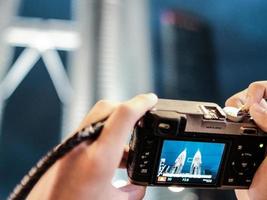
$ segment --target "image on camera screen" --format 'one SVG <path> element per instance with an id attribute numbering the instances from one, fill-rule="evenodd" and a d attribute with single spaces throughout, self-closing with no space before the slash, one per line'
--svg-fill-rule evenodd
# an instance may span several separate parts
<path id="1" fill-rule="evenodd" d="M 161 156 L 159 162 L 157 178 L 157 183 L 180 184 L 192 184 L 215 185 L 222 158 L 225 146 L 225 144 L 221 143 L 193 141 L 183 141 L 165 140 L 162 147 Z"/>

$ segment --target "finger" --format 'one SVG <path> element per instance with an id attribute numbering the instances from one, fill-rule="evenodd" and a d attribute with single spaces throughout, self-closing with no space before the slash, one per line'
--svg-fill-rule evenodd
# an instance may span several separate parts
<path id="1" fill-rule="evenodd" d="M 231 106 L 239 108 L 243 106 L 245 103 L 246 96 L 247 90 L 244 90 L 232 96 L 228 99 L 227 100 L 225 103 L 225 106 Z"/>
<path id="2" fill-rule="evenodd" d="M 115 111 L 111 115 L 105 124 L 101 134 L 95 144 L 97 153 L 102 160 L 102 165 L 108 165 L 108 169 L 105 169 L 105 173 L 112 177 L 115 170 L 119 165 L 123 152 L 124 145 L 129 134 L 132 130 L 134 126 L 138 119 L 139 119 L 144 115 L 146 111 L 150 109 L 156 104 L 157 100 L 157 96 L 153 94 L 148 94 L 146 95 L 139 95 L 130 100 L 119 105 Z"/>
<path id="3" fill-rule="evenodd" d="M 86 116 L 81 123 L 78 129 L 79 130 L 89 125 L 90 124 L 100 121 L 105 118 L 109 116 L 115 109 L 119 104 L 118 102 L 106 100 L 101 100 L 97 102 Z"/>
<path id="4" fill-rule="evenodd" d="M 235 193 L 238 200 L 249 200 L 248 191 L 249 190 L 235 190 Z"/>
<path id="5" fill-rule="evenodd" d="M 267 131 L 267 111 L 266 107 L 264 107 L 261 105 L 257 103 L 254 103 L 250 108 L 250 114 L 256 123 L 263 131 Z"/>
<path id="6" fill-rule="evenodd" d="M 246 105 L 244 105 L 248 108 L 254 104 L 256 103 L 260 103 L 262 99 L 267 97 L 267 91 L 266 93 L 267 87 L 267 81 L 259 81 L 257 82 L 251 83 L 248 88 L 247 91 L 246 101 Z"/>
<path id="7" fill-rule="evenodd" d="M 120 188 L 119 189 L 119 190 L 127 193 L 128 195 L 128 200 L 139 200 L 143 199 L 144 195 L 145 197 L 146 187 L 142 186 L 141 186 L 130 184 L 127 185 Z"/>
<path id="8" fill-rule="evenodd" d="M 119 168 L 126 168 L 127 164 L 128 157 L 129 151 L 129 147 L 127 144 L 124 148 L 123 156 L 122 157 L 121 161 L 119 165 Z"/>
<path id="9" fill-rule="evenodd" d="M 267 158 L 265 158 L 265 159 L 261 164 L 257 170 L 253 178 L 253 180 L 248 192 L 249 199 L 264 200 L 266 200 L 267 194 L 266 185 L 267 175 L 266 170 L 267 172 Z"/>

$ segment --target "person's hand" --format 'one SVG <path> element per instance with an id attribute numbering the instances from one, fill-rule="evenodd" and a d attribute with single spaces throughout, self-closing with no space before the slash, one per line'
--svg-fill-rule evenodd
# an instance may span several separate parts
<path id="1" fill-rule="evenodd" d="M 124 145 L 137 120 L 156 104 L 157 98 L 154 94 L 138 95 L 130 100 L 119 104 L 114 102 L 102 101 L 98 102 L 92 109 L 81 124 L 78 130 L 92 123 L 109 116 L 98 139 L 89 145 L 87 143 L 83 143 L 53 165 L 39 181 L 26 199 L 61 199 L 68 200 L 72 199 L 101 200 L 112 199 L 120 200 L 125 199 L 134 200 L 143 199 L 145 192 L 145 187 L 129 184 L 121 188 L 116 188 L 112 186 L 111 181 L 117 168 L 125 166 L 125 154 L 127 154 L 127 150 L 125 151 Z"/>
<path id="2" fill-rule="evenodd" d="M 248 88 L 236 94 L 229 98 L 226 102 L 226 106 L 232 106 L 239 107 L 243 106 L 248 109 L 250 114 L 256 123 L 263 131 L 267 132 L 267 104 L 265 100 L 267 97 L 267 81 L 258 81 L 250 84 Z M 267 157 L 265 159 L 257 170 L 256 174 L 255 174 L 251 185 L 249 190 L 236 190 L 236 195 L 239 200 L 248 200 L 246 199 L 255 200 L 267 200 Z"/>

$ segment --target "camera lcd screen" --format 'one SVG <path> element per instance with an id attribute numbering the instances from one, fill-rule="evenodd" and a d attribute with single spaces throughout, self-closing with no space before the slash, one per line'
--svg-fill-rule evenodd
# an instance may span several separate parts
<path id="1" fill-rule="evenodd" d="M 220 143 L 197 141 L 184 141 L 164 140 L 159 163 L 157 178 L 157 182 L 164 184 L 191 184 L 212 185 L 216 184 L 217 177 L 218 173 L 222 160 L 223 154 L 225 147 L 225 143 Z"/>

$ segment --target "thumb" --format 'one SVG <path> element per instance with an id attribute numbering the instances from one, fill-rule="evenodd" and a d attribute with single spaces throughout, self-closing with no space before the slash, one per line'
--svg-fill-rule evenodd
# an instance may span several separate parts
<path id="1" fill-rule="evenodd" d="M 256 123 L 263 131 L 267 132 L 267 108 L 257 103 L 253 104 L 250 108 L 250 114 Z"/>
<path id="2" fill-rule="evenodd" d="M 249 190 L 237 189 L 235 191 L 236 196 L 238 200 L 249 200 L 248 191 Z"/>
<path id="3" fill-rule="evenodd" d="M 262 200 L 266 200 L 267 194 L 266 185 L 267 173 L 266 175 L 267 167 L 267 158 L 265 158 L 265 159 L 261 164 L 257 170 L 253 178 L 253 180 L 248 192 L 249 199 Z"/>
<path id="4" fill-rule="evenodd" d="M 120 188 L 118 189 L 123 192 L 128 193 L 128 200 L 139 200 L 143 199 L 144 196 L 146 191 L 146 187 L 142 186 L 141 186 L 130 184 L 127 185 Z"/>

